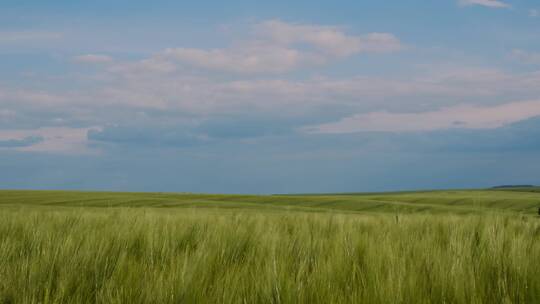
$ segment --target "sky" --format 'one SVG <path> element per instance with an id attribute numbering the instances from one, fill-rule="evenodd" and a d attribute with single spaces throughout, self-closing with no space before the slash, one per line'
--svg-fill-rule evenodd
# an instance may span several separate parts
<path id="1" fill-rule="evenodd" d="M 0 189 L 60 189 L 272 194 L 276 193 L 347 192 L 487 187 L 505 184 L 540 184 L 540 1 L 523 0 L 297 1 L 144 1 L 0 0 Z"/>

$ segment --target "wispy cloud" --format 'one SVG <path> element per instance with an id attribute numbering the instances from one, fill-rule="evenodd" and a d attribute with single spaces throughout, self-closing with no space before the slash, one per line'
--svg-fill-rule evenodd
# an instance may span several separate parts
<path id="1" fill-rule="evenodd" d="M 233 47 L 216 49 L 178 48 L 170 48 L 152 58 L 154 63 L 167 61 L 181 63 L 200 68 L 240 73 L 281 73 L 305 66 L 321 65 L 333 59 L 347 57 L 359 53 L 379 53 L 399 51 L 403 46 L 397 37 L 389 33 L 371 33 L 364 35 L 354 35 L 348 34 L 338 27 L 289 23 L 279 20 L 270 20 L 253 25 L 254 38 L 250 40 L 243 41 Z"/>
<path id="2" fill-rule="evenodd" d="M 493 8 L 509 8 L 512 6 L 511 5 L 501 1 L 495 0 L 459 0 L 459 4 L 463 6 L 472 6 L 476 5 L 481 6 Z"/>
<path id="3" fill-rule="evenodd" d="M 536 9 L 530 9 L 529 12 L 529 16 L 534 18 L 539 17 L 540 17 L 540 10 Z"/>
<path id="4" fill-rule="evenodd" d="M 37 107 L 53 107 L 72 102 L 69 97 L 65 95 L 65 92 L 58 94 L 40 90 L 11 89 L 7 88 L 0 87 L 0 104 L 7 105 L 11 103 L 15 103 L 21 105 L 26 104 L 31 105 Z"/>
<path id="5" fill-rule="evenodd" d="M 270 45 L 249 45 L 235 49 L 217 49 L 209 50 L 189 48 L 166 49 L 163 54 L 174 61 L 184 63 L 193 66 L 207 69 L 218 70 L 240 73 L 279 73 L 286 72 L 301 66 L 317 64 L 322 64 L 325 60 L 323 56 L 289 48 Z"/>
<path id="6" fill-rule="evenodd" d="M 519 61 L 528 64 L 540 65 L 540 53 L 532 52 L 530 52 L 518 49 L 514 49 L 511 54 L 511 57 Z"/>
<path id="7" fill-rule="evenodd" d="M 309 116 L 323 108 L 336 110 L 349 109 L 344 115 L 369 111 L 403 111 L 418 112 L 456 105 L 456 100 L 473 105 L 482 105 L 505 101 L 533 99 L 540 94 L 540 72 L 511 73 L 496 69 L 482 68 L 439 67 L 404 77 L 355 76 L 338 78 L 332 77 L 312 77 L 305 79 L 290 79 L 284 75 L 265 77 L 213 77 L 199 71 L 191 74 L 183 70 L 168 72 L 172 65 L 151 70 L 147 67 L 143 70 L 118 70 L 110 72 L 108 67 L 103 67 L 102 81 L 91 88 L 60 92 L 33 90 L 0 90 L 0 101 L 6 112 L 4 123 L 13 122 L 17 119 L 32 119 L 55 126 L 60 125 L 52 119 L 61 118 L 87 125 L 101 125 L 124 118 L 126 112 L 135 113 L 142 111 L 171 111 L 196 120 L 201 117 L 210 118 L 222 115 L 252 115 L 256 113 L 268 117 L 278 117 L 284 113 L 298 117 Z M 48 118 L 43 114 L 35 116 L 36 111 L 48 113 Z M 20 113 L 17 117 L 13 117 L 13 111 Z M 106 108 L 119 109 L 105 112 Z"/>
<path id="8" fill-rule="evenodd" d="M 27 136 L 27 137 L 20 139 L 7 139 L 1 140 L 0 138 L 0 148 L 15 148 L 28 147 L 34 145 L 43 141 L 43 137 L 39 136 Z"/>
<path id="9" fill-rule="evenodd" d="M 78 63 L 83 63 L 96 64 L 109 63 L 113 62 L 113 58 L 107 55 L 95 54 L 84 54 L 86 55 L 81 55 L 73 57 L 71 61 Z"/>
<path id="10" fill-rule="evenodd" d="M 51 127 L 44 128 L 17 130 L 0 130 L 0 148 L 7 148 L 30 152 L 48 152 L 66 154 L 81 154 L 96 153 L 97 151 L 89 148 L 87 134 L 90 129 L 100 129 L 96 127 L 90 128 Z"/>
<path id="11" fill-rule="evenodd" d="M 58 32 L 34 31 L 0 31 L 0 43 L 4 44 L 13 43 L 20 43 L 27 42 L 42 41 L 55 40 L 62 39 L 64 35 Z"/>
<path id="12" fill-rule="evenodd" d="M 402 46 L 398 38 L 389 33 L 372 33 L 364 35 L 351 35 L 346 33 L 338 27 L 314 25 L 289 23 L 278 20 L 270 20 L 257 25 L 256 29 L 261 36 L 266 38 L 275 43 L 287 46 L 304 43 L 310 45 L 327 54 L 334 56 L 347 56 L 361 52 L 390 52 L 400 50 Z"/>
<path id="13" fill-rule="evenodd" d="M 462 105 L 440 109 L 436 111 L 416 113 L 403 113 L 375 112 L 355 115 L 341 120 L 334 123 L 324 124 L 307 130 L 317 133 L 346 133 L 369 132 L 402 132 L 429 131 L 445 129 L 491 129 L 500 127 L 534 117 L 540 116 L 540 101 L 529 101 L 509 103 L 490 107 L 483 107 L 466 105 Z"/>

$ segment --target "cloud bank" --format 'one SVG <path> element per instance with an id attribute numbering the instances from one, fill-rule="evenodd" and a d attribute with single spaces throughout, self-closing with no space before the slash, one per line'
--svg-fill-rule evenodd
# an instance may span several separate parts
<path id="1" fill-rule="evenodd" d="M 319 126 L 311 129 L 313 132 L 324 133 L 345 133 L 368 132 L 412 132 L 457 129 L 493 129 L 498 128 L 534 117 L 540 116 L 540 101 L 525 101 L 499 105 L 490 107 L 483 107 L 464 105 L 446 108 L 431 112 L 409 113 L 400 113 L 378 112 L 360 114 L 345 118 L 340 121 Z"/>

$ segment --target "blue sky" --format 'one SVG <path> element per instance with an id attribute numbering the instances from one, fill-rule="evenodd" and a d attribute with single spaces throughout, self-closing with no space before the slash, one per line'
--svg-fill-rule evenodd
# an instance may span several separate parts
<path id="1" fill-rule="evenodd" d="M 264 193 L 367 191 L 472 187 L 485 187 L 502 184 L 540 184 L 540 2 L 529 0 L 353 1 L 229 1 L 225 4 L 207 1 L 0 1 L 0 186 L 5 188 Z"/>

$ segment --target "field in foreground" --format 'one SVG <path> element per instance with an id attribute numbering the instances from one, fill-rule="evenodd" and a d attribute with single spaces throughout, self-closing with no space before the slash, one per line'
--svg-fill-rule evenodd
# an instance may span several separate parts
<path id="1" fill-rule="evenodd" d="M 0 303 L 540 303 L 540 219 L 533 215 L 540 199 L 540 194 L 532 192 L 482 191 L 456 191 L 357 195 L 287 196 L 223 196 L 215 195 L 0 191 Z"/>

